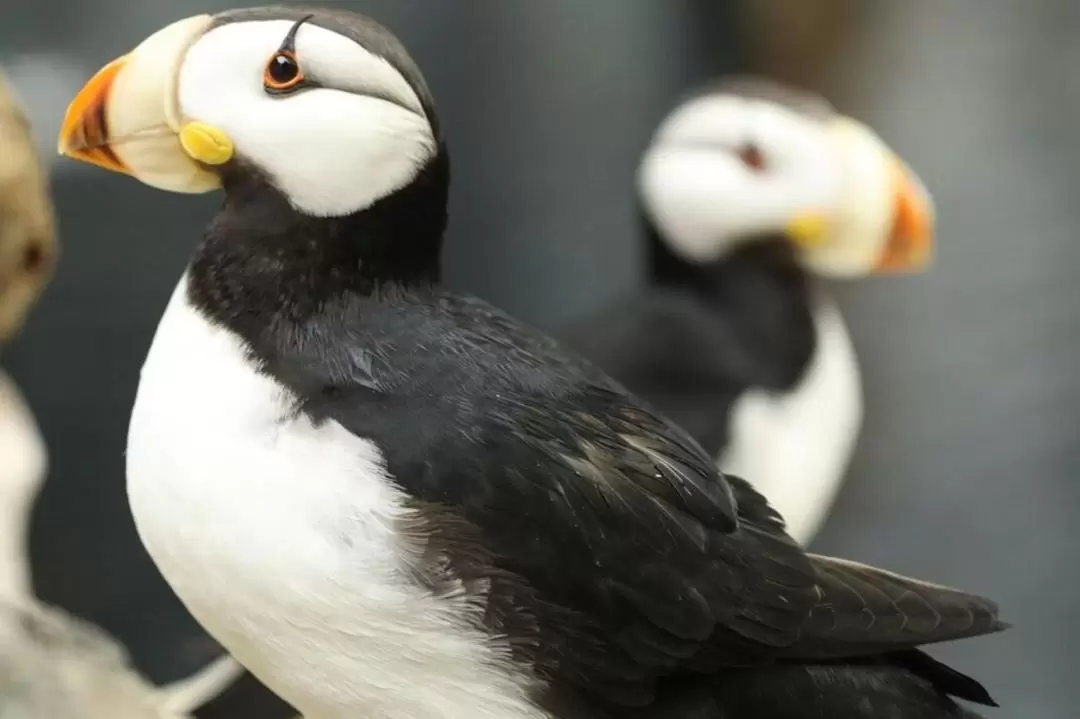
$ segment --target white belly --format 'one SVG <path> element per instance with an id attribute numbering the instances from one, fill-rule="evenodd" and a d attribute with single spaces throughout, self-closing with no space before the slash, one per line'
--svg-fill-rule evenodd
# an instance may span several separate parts
<path id="1" fill-rule="evenodd" d="M 791 536 L 804 545 L 811 540 L 825 519 L 841 484 L 853 451 L 862 420 L 862 397 L 856 357 L 840 313 L 832 302 L 819 301 L 814 309 L 818 345 L 811 363 L 799 384 L 792 392 L 778 395 L 756 390 L 745 394 L 735 405 L 732 418 L 732 436 L 727 453 L 720 460 L 721 469 L 751 481 L 784 517 Z"/>
<path id="2" fill-rule="evenodd" d="M 278 384 L 252 370 L 235 335 L 210 325 L 187 304 L 182 281 L 163 317 L 143 370 L 129 432 L 127 456 L 128 494 L 140 537 L 161 572 L 197 620 L 244 665 L 310 719 L 543 717 L 527 697 L 527 680 L 511 666 L 506 649 L 468 621 L 471 608 L 462 596 L 435 597 L 410 580 L 409 563 L 417 550 L 395 532 L 396 519 L 407 514 L 403 495 L 386 476 L 378 447 L 331 422 L 317 428 L 303 418 L 284 419 L 288 397 Z"/>

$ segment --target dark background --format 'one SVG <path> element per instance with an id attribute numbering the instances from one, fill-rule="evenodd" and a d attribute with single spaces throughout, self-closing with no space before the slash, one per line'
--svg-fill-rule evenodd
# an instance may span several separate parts
<path id="1" fill-rule="evenodd" d="M 988 594 L 999 601 L 1016 627 L 1007 634 L 942 648 L 939 654 L 985 682 L 1005 708 L 989 716 L 1046 719 L 1076 715 L 1080 530 L 1074 520 L 1080 501 L 1080 292 L 1074 276 L 1080 263 L 1080 141 L 1080 6 L 1070 2 L 1012 3 L 996 0 L 924 0 L 808 3 L 795 1 L 643 0 L 373 0 L 337 4 L 368 12 L 398 33 L 427 73 L 451 146 L 454 180 L 447 254 L 448 280 L 554 332 L 637 285 L 641 263 L 632 198 L 632 171 L 653 127 L 688 87 L 723 72 L 755 69 L 826 91 L 840 107 L 872 123 L 921 175 L 938 201 L 939 249 L 935 267 L 923 276 L 838 286 L 862 362 L 868 417 L 849 483 L 815 548 Z M 181 640 L 195 629 L 136 541 L 124 493 L 122 449 L 139 369 L 158 318 L 198 236 L 218 200 L 160 193 L 123 178 L 58 160 L 52 173 L 64 249 L 58 274 L 20 341 L 2 359 L 28 395 L 51 449 L 52 472 L 37 508 L 32 539 L 37 592 L 118 634 L 154 680 L 175 679 L 193 669 Z M 179 15 L 225 8 L 226 2 L 181 6 L 161 0 L 40 1 L 7 6 L 0 27 L 0 64 L 15 81 L 50 156 L 64 106 L 90 72 Z"/>

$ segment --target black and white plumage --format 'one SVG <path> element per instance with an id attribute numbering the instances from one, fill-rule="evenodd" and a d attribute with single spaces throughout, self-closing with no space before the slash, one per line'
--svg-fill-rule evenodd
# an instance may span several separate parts
<path id="1" fill-rule="evenodd" d="M 843 480 L 861 426 L 863 407 L 857 357 L 839 310 L 817 278 L 856 278 L 884 271 L 920 268 L 929 258 L 934 208 L 919 179 L 867 126 L 836 113 L 824 100 L 759 79 L 741 78 L 710 85 L 683 102 L 661 124 L 643 158 L 638 177 L 644 231 L 648 246 L 646 287 L 573 326 L 562 339 L 688 431 L 719 461 L 721 469 L 748 478 L 784 516 L 790 534 L 805 545 L 820 528 Z"/>
<path id="2" fill-rule="evenodd" d="M 94 79 L 72 104 L 61 138 L 61 150 L 177 192 L 225 188 L 225 198 L 168 305 L 142 372 L 128 443 L 128 489 L 140 536 L 166 578 L 193 614 L 241 663 L 310 719 L 367 717 L 714 718 L 754 715 L 778 717 L 970 717 L 950 696 L 990 702 L 981 686 L 921 654 L 918 645 L 1001 630 L 991 601 L 849 562 L 806 554 L 785 532 L 779 518 L 747 483 L 721 475 L 697 443 L 588 364 L 483 301 L 449 292 L 437 284 L 448 184 L 447 154 L 427 87 L 398 41 L 370 20 L 349 13 L 270 8 L 191 18 L 158 33 Z"/>

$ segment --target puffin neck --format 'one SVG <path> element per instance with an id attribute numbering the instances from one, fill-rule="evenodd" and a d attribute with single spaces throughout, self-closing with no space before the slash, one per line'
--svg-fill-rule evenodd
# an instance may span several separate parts
<path id="1" fill-rule="evenodd" d="M 648 249 L 647 262 L 648 282 L 654 286 L 689 293 L 717 317 L 717 334 L 732 337 L 754 358 L 759 386 L 774 390 L 789 390 L 800 380 L 816 349 L 816 331 L 813 313 L 813 285 L 811 277 L 798 263 L 791 245 L 782 237 L 764 237 L 748 242 L 719 261 L 701 265 L 690 263 L 675 255 L 661 239 L 654 225 L 643 217 Z"/>
<path id="2" fill-rule="evenodd" d="M 297 212 L 282 194 L 249 167 L 236 167 L 224 173 L 225 201 L 198 246 L 188 270 L 188 300 L 204 314 L 249 339 L 283 323 L 303 323 L 321 312 L 328 302 L 351 294 L 367 296 L 388 284 L 406 288 L 430 287 L 440 280 L 442 238 L 447 220 L 448 164 L 445 148 L 441 146 L 437 155 L 410 184 L 361 211 L 342 217 L 314 217 Z"/>

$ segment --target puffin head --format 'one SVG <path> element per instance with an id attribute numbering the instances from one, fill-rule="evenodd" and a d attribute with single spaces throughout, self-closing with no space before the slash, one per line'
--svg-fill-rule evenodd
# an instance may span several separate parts
<path id="1" fill-rule="evenodd" d="M 362 212 L 413 183 L 444 151 L 429 92 L 421 75 L 396 37 L 367 17 L 340 11 L 269 7 L 195 16 L 170 24 L 98 72 L 71 103 L 62 126 L 58 149 L 63 154 L 132 176 L 149 185 L 169 191 L 195 193 L 257 181 L 277 191 L 298 214 L 316 218 L 339 218 Z"/>
<path id="2" fill-rule="evenodd" d="M 865 125 L 836 113 L 824 100 L 759 80 L 741 80 L 710 88 L 685 101 L 662 122 L 640 164 L 638 182 L 643 210 L 665 250 L 688 265 L 707 266 L 750 244 L 780 238 L 792 246 L 797 262 L 809 271 L 827 277 L 857 277 L 879 272 L 922 269 L 930 260 L 934 221 L 932 201 L 916 175 Z"/>

